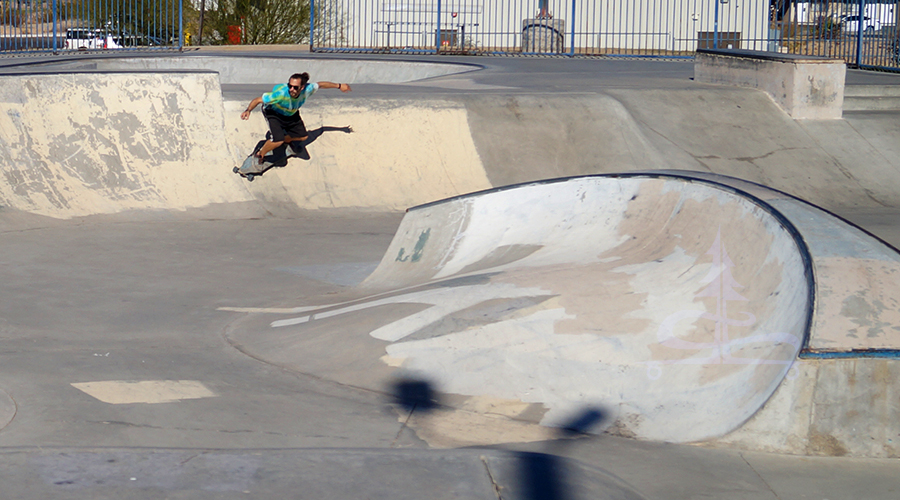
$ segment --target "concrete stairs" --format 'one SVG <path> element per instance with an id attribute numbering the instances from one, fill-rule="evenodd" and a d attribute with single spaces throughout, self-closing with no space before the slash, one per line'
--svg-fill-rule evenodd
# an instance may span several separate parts
<path id="1" fill-rule="evenodd" d="M 843 111 L 895 111 L 900 112 L 900 86 L 892 85 L 847 85 L 844 90 L 844 96 Z"/>

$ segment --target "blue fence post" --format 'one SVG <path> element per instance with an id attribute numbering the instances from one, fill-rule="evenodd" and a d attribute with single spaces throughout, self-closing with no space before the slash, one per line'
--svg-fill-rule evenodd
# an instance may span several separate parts
<path id="1" fill-rule="evenodd" d="M 437 0 L 437 14 L 436 21 L 435 44 L 435 53 L 440 53 L 441 44 L 441 20 L 442 0 Z"/>
<path id="2" fill-rule="evenodd" d="M 570 0 L 572 5 L 571 12 L 571 25 L 570 36 L 571 40 L 570 47 L 570 57 L 575 56 L 575 32 L 576 24 L 575 20 L 576 10 L 576 4 L 577 0 Z"/>
<path id="3" fill-rule="evenodd" d="M 52 31 L 53 29 L 52 38 L 52 49 L 54 54 L 58 52 L 57 37 L 57 13 L 58 5 L 57 0 L 53 0 L 51 8 L 52 10 Z"/>
<path id="4" fill-rule="evenodd" d="M 718 35 L 719 13 L 719 6 L 720 0 L 713 0 L 715 4 L 714 11 L 714 20 L 713 43 L 713 48 L 718 50 Z"/>
<path id="5" fill-rule="evenodd" d="M 183 0 L 179 0 L 179 50 L 183 50 L 184 44 L 184 40 L 183 17 Z"/>
<path id="6" fill-rule="evenodd" d="M 866 0 L 859 0 L 858 6 L 859 10 L 857 18 L 857 34 L 856 63 L 857 67 L 861 67 L 862 59 L 862 47 L 865 28 L 865 8 Z"/>
<path id="7" fill-rule="evenodd" d="M 310 23 L 309 30 L 309 42 L 310 52 L 314 52 L 314 39 L 315 15 L 315 9 L 316 7 L 315 0 L 310 0 L 310 4 L 309 23 Z"/>

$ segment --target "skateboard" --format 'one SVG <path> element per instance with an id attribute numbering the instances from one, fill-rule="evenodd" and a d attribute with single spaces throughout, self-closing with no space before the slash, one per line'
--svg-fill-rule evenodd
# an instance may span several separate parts
<path id="1" fill-rule="evenodd" d="M 249 156 L 245 159 L 240 167 L 234 167 L 233 172 L 243 177 L 251 182 L 257 177 L 261 175 L 271 168 L 276 167 L 282 167 L 286 166 L 288 158 L 297 157 L 305 159 L 309 159 L 308 153 L 302 144 L 296 146 L 292 143 L 279 146 L 266 155 L 261 164 L 255 155 L 262 147 L 266 142 L 266 140 L 260 140 L 257 144 Z"/>

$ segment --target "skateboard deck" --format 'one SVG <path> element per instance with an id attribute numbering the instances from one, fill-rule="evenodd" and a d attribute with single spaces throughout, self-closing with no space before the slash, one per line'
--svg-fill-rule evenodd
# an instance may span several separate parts
<path id="1" fill-rule="evenodd" d="M 256 176 L 260 176 L 270 168 L 286 166 L 288 157 L 297 157 L 309 159 L 309 155 L 304 146 L 301 145 L 295 149 L 291 144 L 283 145 L 276 148 L 264 157 L 262 164 L 255 155 L 262 147 L 267 140 L 262 140 L 258 142 L 253 151 L 243 162 L 241 166 L 233 168 L 233 172 L 238 174 L 252 182 Z"/>

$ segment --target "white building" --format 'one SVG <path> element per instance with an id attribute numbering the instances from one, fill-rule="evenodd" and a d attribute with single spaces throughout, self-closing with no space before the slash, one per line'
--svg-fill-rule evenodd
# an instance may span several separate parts
<path id="1" fill-rule="evenodd" d="M 523 46 L 542 32 L 546 32 L 545 40 L 559 39 L 563 53 L 573 49 L 577 52 L 693 52 L 697 47 L 711 46 L 714 31 L 718 32 L 719 47 L 765 50 L 768 36 L 769 0 L 584 0 L 549 0 L 545 3 L 538 0 L 521 1 L 515 0 L 327 0 L 340 3 L 346 29 L 346 47 L 389 49 L 432 49 L 439 43 L 444 50 L 522 50 Z"/>

